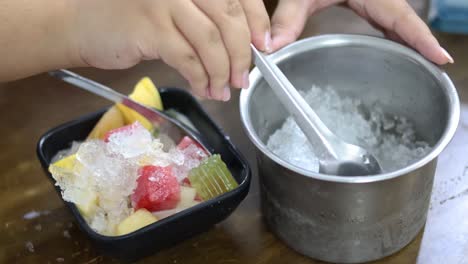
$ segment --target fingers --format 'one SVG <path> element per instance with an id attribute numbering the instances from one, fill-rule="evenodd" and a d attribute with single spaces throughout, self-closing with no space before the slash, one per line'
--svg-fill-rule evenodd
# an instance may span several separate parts
<path id="1" fill-rule="evenodd" d="M 309 11 L 310 7 L 314 1 L 295 0 L 280 0 L 271 21 L 272 33 L 272 50 L 275 51 L 292 42 L 296 40 L 299 36 L 303 29 L 309 15 Z"/>
<path id="2" fill-rule="evenodd" d="M 261 0 L 238 0 L 242 5 L 247 20 L 251 35 L 251 41 L 256 47 L 258 49 L 265 52 L 272 52 L 271 42 L 271 38 L 270 19 L 269 17 L 263 1 Z"/>
<path id="3" fill-rule="evenodd" d="M 360 15 L 365 14 L 373 21 L 388 31 L 390 35 L 396 35 L 409 45 L 416 49 L 424 56 L 436 63 L 440 64 L 453 63 L 452 57 L 448 54 L 446 50 L 442 48 L 425 23 L 419 17 L 411 7 L 405 0 L 374 0 L 370 1 L 364 0 L 350 0 L 348 5 Z"/>
<path id="4" fill-rule="evenodd" d="M 224 44 L 229 58 L 230 78 L 230 83 L 233 87 L 240 88 L 248 88 L 248 73 L 251 62 L 250 39 L 250 33 L 249 28 L 241 3 L 237 0 L 218 0 L 214 1 L 210 0 L 194 0 L 195 5 L 215 24 L 221 35 L 221 44 Z"/>
<path id="5" fill-rule="evenodd" d="M 165 63 L 174 68 L 188 81 L 194 93 L 199 96 L 204 97 L 210 97 L 208 88 L 209 82 L 208 76 L 202 63 L 198 55 L 187 41 L 177 29 L 174 26 L 165 32 L 165 38 L 159 46 L 159 51 L 160 57 Z"/>
<path id="6" fill-rule="evenodd" d="M 191 45 L 200 59 L 209 78 L 208 91 L 207 95 L 210 95 L 214 99 L 226 101 L 230 99 L 230 93 L 228 85 L 230 70 L 229 58 L 228 53 L 224 45 L 220 32 L 214 23 L 190 1 L 184 1 L 176 6 L 177 10 L 172 10 L 172 14 L 176 14 L 172 18 L 176 26 Z"/>

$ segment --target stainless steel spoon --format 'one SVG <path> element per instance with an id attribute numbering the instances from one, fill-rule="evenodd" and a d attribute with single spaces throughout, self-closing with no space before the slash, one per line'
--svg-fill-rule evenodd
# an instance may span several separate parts
<path id="1" fill-rule="evenodd" d="M 328 129 L 326 125 L 321 120 L 277 66 L 251 44 L 254 56 L 254 63 L 261 72 L 263 77 L 270 86 L 280 101 L 293 117 L 298 125 L 306 136 L 313 147 L 316 154 L 319 160 L 319 172 L 325 174 L 347 176 L 362 176 L 380 174 L 382 170 L 378 162 L 374 156 L 366 150 L 358 146 L 344 142 Z"/>
<path id="2" fill-rule="evenodd" d="M 159 128 L 160 133 L 169 137 L 176 142 L 179 142 L 184 136 L 188 136 L 203 147 L 208 153 L 213 153 L 213 151 L 203 137 L 188 126 L 178 120 L 159 110 L 147 107 L 122 94 L 121 94 L 110 88 L 94 81 L 67 70 L 60 70 L 49 72 L 50 75 L 88 91 L 94 94 L 109 100 L 115 103 L 120 103 L 134 110 L 142 115 L 155 126 Z"/>

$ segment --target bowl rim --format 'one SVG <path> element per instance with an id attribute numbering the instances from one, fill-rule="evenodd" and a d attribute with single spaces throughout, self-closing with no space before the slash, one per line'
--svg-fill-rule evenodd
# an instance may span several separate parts
<path id="1" fill-rule="evenodd" d="M 285 168 L 304 176 L 319 180 L 342 183 L 368 183 L 382 181 L 392 179 L 407 174 L 424 166 L 436 158 L 444 149 L 452 139 L 457 129 L 460 117 L 460 104 L 458 95 L 455 87 L 448 75 L 436 65 L 427 60 L 414 50 L 405 46 L 389 40 L 372 36 L 352 34 L 326 34 L 307 38 L 297 41 L 268 56 L 271 60 L 277 64 L 284 61 L 289 58 L 308 51 L 326 48 L 333 48 L 349 46 L 374 48 L 387 52 L 396 53 L 421 66 L 439 85 L 443 89 L 447 99 L 449 119 L 442 135 L 430 152 L 423 157 L 411 164 L 400 169 L 386 173 L 376 175 L 362 176 L 341 176 L 321 174 L 312 172 L 286 162 L 271 151 L 267 147 L 260 139 L 253 127 L 251 119 L 249 115 L 250 109 L 250 102 L 257 85 L 262 79 L 260 71 L 255 67 L 249 75 L 250 83 L 249 89 L 242 90 L 240 96 L 239 104 L 241 120 L 247 135 L 259 151 L 278 164 Z"/>
<path id="2" fill-rule="evenodd" d="M 101 234 L 93 230 L 87 222 L 74 203 L 66 201 L 62 198 L 60 187 L 55 185 L 55 181 L 48 169 L 51 163 L 46 158 L 44 151 L 44 145 L 46 141 L 58 132 L 68 127 L 82 123 L 97 116 L 101 116 L 110 107 L 104 107 L 103 109 L 82 115 L 76 118 L 58 125 L 48 130 L 40 137 L 36 147 L 37 156 L 43 168 L 46 175 L 53 184 L 61 199 L 71 211 L 83 231 L 94 240 L 102 242 L 112 242 L 125 240 L 136 237 L 160 228 L 163 228 L 167 223 L 179 220 L 187 217 L 195 211 L 199 211 L 208 208 L 216 207 L 221 202 L 237 196 L 242 196 L 244 192 L 248 193 L 252 175 L 250 165 L 244 156 L 216 122 L 210 117 L 206 111 L 196 99 L 184 89 L 168 87 L 157 88 L 162 95 L 167 92 L 181 93 L 186 96 L 200 113 L 209 123 L 223 138 L 228 148 L 239 161 L 242 165 L 241 175 L 244 175 L 242 181 L 238 182 L 238 186 L 232 190 L 219 196 L 196 205 L 185 209 L 170 216 L 159 220 L 151 224 L 138 229 L 132 232 L 122 235 L 111 236 Z M 246 197 L 244 196 L 241 201 Z"/>

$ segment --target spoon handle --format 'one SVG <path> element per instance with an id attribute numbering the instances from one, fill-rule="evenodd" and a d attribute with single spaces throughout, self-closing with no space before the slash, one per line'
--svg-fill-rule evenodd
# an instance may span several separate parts
<path id="1" fill-rule="evenodd" d="M 73 72 L 66 70 L 63 69 L 49 72 L 50 75 L 81 88 L 90 92 L 98 95 L 116 103 L 120 103 L 124 101 L 125 97 L 121 94 L 108 87 L 89 79 L 83 77 Z"/>
<path id="2" fill-rule="evenodd" d="M 316 150 L 317 154 L 321 154 L 319 158 L 330 158 L 337 159 L 337 154 L 334 149 L 334 136 L 296 89 L 277 66 L 269 60 L 269 58 L 260 52 L 251 44 L 254 56 L 254 62 L 261 72 L 263 77 L 270 86 L 283 105 L 293 117 L 298 125 Z"/>
<path id="3" fill-rule="evenodd" d="M 160 128 L 161 131 L 170 136 L 175 140 L 178 141 L 184 136 L 189 136 L 197 142 L 209 153 L 213 153 L 212 149 L 205 138 L 189 127 L 175 118 L 173 118 L 165 113 L 156 109 L 147 107 L 116 91 L 106 86 L 67 70 L 61 69 L 59 70 L 49 72 L 50 75 L 68 83 L 109 100 L 115 103 L 120 103 L 132 109 L 142 115 L 155 126 Z"/>

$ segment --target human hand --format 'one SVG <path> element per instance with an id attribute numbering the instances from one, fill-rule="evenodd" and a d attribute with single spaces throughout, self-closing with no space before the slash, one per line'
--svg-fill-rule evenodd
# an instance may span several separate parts
<path id="1" fill-rule="evenodd" d="M 73 41 L 78 59 L 83 65 L 106 69 L 118 69 L 130 67 L 143 60 L 161 59 L 181 73 L 186 78 L 197 95 L 227 101 L 230 97 L 229 86 L 248 88 L 248 72 L 251 61 L 250 43 L 252 38 L 253 43 L 261 50 L 265 50 L 265 32 L 269 32 L 269 18 L 261 0 L 219 0 L 215 1 L 205 0 L 141 0 L 137 1 L 119 0 L 70 0 L 73 5 L 72 29 L 77 31 Z M 252 36 L 248 27 L 253 29 Z"/>
<path id="2" fill-rule="evenodd" d="M 327 7 L 338 4 L 343 4 L 351 9 L 360 16 L 365 19 L 372 25 L 383 32 L 387 37 L 396 41 L 404 43 L 414 48 L 424 56 L 430 60 L 440 65 L 448 63 L 453 63 L 453 59 L 446 50 L 442 48 L 427 26 L 418 16 L 406 0 L 280 0 L 277 8 L 272 18 L 272 49 L 277 50 L 286 45 L 296 40 L 301 33 L 308 17 L 320 10 Z"/>

